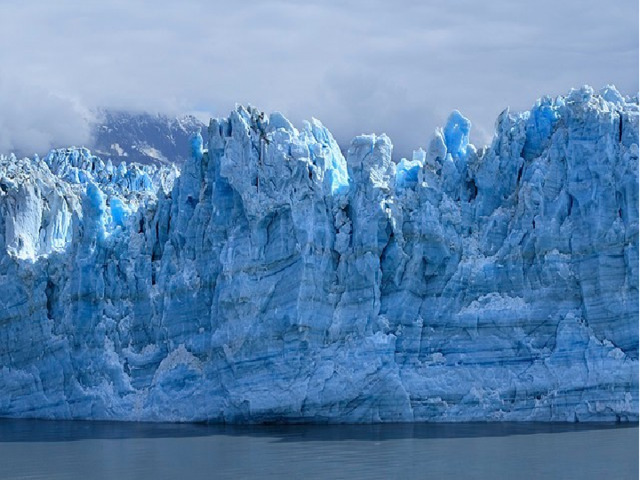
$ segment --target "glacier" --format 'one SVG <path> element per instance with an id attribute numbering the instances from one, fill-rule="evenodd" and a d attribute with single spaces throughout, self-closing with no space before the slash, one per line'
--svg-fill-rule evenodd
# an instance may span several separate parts
<path id="1" fill-rule="evenodd" d="M 638 97 L 624 97 L 611 85 L 597 92 L 586 86 L 564 96 L 541 98 L 527 113 L 504 111 L 497 119 L 492 144 L 479 150 L 469 142 L 470 121 L 455 110 L 443 128 L 437 129 L 425 151 L 419 148 L 410 159 L 394 160 L 391 141 L 385 134 L 354 137 L 345 156 L 329 131 L 316 119 L 296 128 L 282 115 L 239 106 L 226 118 L 211 120 L 207 132 L 192 135 L 190 157 L 180 168 L 107 162 L 83 148 L 55 149 L 43 158 L 0 157 L 0 417 L 155 421 L 266 422 L 543 421 L 638 421 Z"/>

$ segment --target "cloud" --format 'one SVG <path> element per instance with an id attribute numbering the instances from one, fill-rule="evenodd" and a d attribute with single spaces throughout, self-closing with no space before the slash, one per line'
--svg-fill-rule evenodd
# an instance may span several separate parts
<path id="1" fill-rule="evenodd" d="M 324 89 L 315 97 L 313 106 L 314 116 L 319 118 L 330 128 L 341 146 L 347 147 L 353 136 L 364 133 L 385 133 L 394 141 L 394 154 L 399 157 L 410 157 L 412 149 L 426 145 L 429 135 L 440 119 L 438 114 L 427 101 L 419 98 L 411 97 L 411 92 L 401 83 L 394 81 L 394 76 L 387 77 L 364 72 L 329 73 L 323 81 Z"/>
<path id="2" fill-rule="evenodd" d="M 88 145 L 91 140 L 91 128 L 92 116 L 89 110 L 83 107 L 72 98 L 54 94 L 40 87 L 31 85 L 26 81 L 20 83 L 0 77 L 0 153 L 8 153 L 12 152 L 23 155 L 41 154 L 51 148 L 74 145 Z"/>
<path id="3" fill-rule="evenodd" d="M 0 65 L 13 87 L 19 86 L 25 78 L 42 90 L 90 107 L 125 108 L 173 113 L 198 110 L 222 117 L 237 103 L 250 103 L 268 111 L 279 110 L 296 121 L 313 116 L 320 118 L 343 143 L 363 132 L 385 132 L 391 136 L 398 155 L 408 155 L 411 149 L 426 144 L 435 127 L 443 123 L 451 110 L 458 109 L 473 121 L 472 140 L 482 144 L 490 140 L 495 118 L 504 108 L 527 109 L 540 95 L 565 93 L 572 87 L 590 84 L 597 88 L 612 82 L 624 93 L 638 92 L 638 3 L 634 0 L 621 0 L 609 5 L 597 0 L 514 2 L 510 0 L 430 2 L 407 0 L 395 2 L 376 0 L 358 2 L 277 0 L 236 2 L 197 1 L 144 3 L 119 0 L 100 2 L 71 0 L 22 2 L 6 0 L 0 4 L 0 46 Z M 2 90 L 18 106 L 25 91 L 17 87 L 17 94 Z M 59 118 L 77 118 L 77 111 L 68 105 Z M 0 126 L 12 123 L 6 111 L 0 109 Z M 53 129 L 47 138 L 55 139 L 59 132 Z"/>

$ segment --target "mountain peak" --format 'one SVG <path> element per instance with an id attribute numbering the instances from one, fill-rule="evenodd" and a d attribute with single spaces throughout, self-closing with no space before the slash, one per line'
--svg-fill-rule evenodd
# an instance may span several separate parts
<path id="1" fill-rule="evenodd" d="M 98 155 L 104 158 L 109 158 L 116 164 L 122 161 L 156 165 L 167 165 L 172 163 L 180 165 L 190 156 L 189 139 L 192 134 L 206 126 L 193 115 L 185 115 L 173 117 L 164 114 L 103 109 L 99 111 L 98 119 L 93 128 L 93 141 L 92 150 Z"/>

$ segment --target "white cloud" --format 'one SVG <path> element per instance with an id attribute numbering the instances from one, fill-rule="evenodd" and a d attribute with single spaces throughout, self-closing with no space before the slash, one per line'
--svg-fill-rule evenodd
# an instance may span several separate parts
<path id="1" fill-rule="evenodd" d="M 0 153 L 15 152 L 22 155 L 29 155 L 46 152 L 49 148 L 74 145 L 85 145 L 90 142 L 91 124 L 92 117 L 89 111 L 72 98 L 54 94 L 38 86 L 30 85 L 27 81 L 17 82 L 15 78 L 10 80 L 0 77 Z"/>

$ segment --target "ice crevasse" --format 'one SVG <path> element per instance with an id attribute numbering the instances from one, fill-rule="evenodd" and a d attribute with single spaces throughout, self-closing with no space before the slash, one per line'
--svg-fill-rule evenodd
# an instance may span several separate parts
<path id="1" fill-rule="evenodd" d="M 45 158 L 0 157 L 0 417 L 236 422 L 365 422 L 490 420 L 581 421 L 638 421 L 638 98 L 623 97 L 611 86 L 597 92 L 585 87 L 556 98 L 542 98 L 527 113 L 502 112 L 491 145 L 478 151 L 469 141 L 470 122 L 457 111 L 411 159 L 392 159 L 392 142 L 384 135 L 362 135 L 352 140 L 345 157 L 329 131 L 316 119 L 297 129 L 279 112 L 267 116 L 253 108 L 237 107 L 227 118 L 211 120 L 207 133 L 193 136 L 191 158 L 180 170 L 128 164 L 113 165 L 80 148 L 52 150 Z"/>

